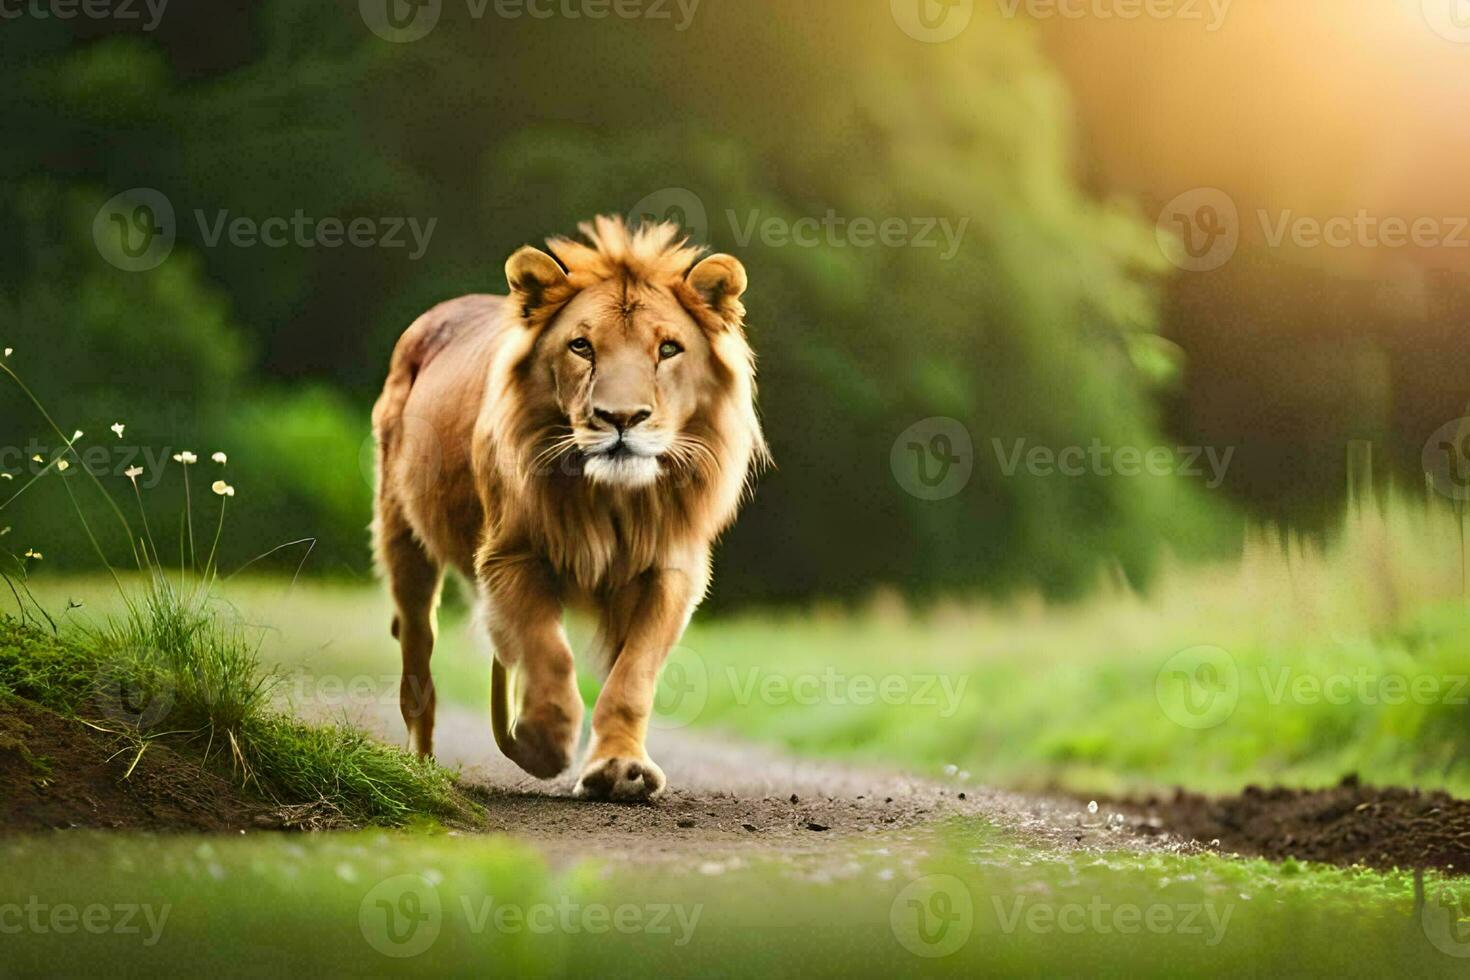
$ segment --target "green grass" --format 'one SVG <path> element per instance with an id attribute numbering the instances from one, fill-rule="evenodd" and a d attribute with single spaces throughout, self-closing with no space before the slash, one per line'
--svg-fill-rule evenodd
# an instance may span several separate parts
<path id="1" fill-rule="evenodd" d="M 222 976 L 291 974 L 469 976 L 871 976 L 1020 974 L 1142 976 L 1297 975 L 1459 976 L 1470 935 L 1457 939 L 1448 914 L 1470 897 L 1464 882 L 1427 881 L 1430 906 L 1418 907 L 1409 876 L 1204 857 L 1037 851 L 983 824 L 946 825 L 906 843 L 877 838 L 781 860 L 703 855 L 704 868 L 644 861 L 606 873 L 591 864 L 553 870 L 525 846 L 496 837 L 369 833 L 306 837 L 144 838 L 88 834 L 0 843 L 6 874 L 0 908 L 24 928 L 6 937 L 7 968 L 26 974 L 142 976 L 179 970 Z M 95 934 L 65 934 L 50 927 L 51 909 L 102 906 Z M 119 934 L 108 928 L 122 909 L 132 909 L 138 933 Z M 918 935 L 915 903 L 931 912 L 933 945 Z"/>
<path id="2" fill-rule="evenodd" d="M 888 760 L 933 772 L 951 764 L 985 782 L 1025 788 L 1061 784 L 1086 793 L 1178 785 L 1209 791 L 1233 791 L 1248 783 L 1328 784 L 1353 771 L 1370 781 L 1444 788 L 1470 795 L 1470 617 L 1458 604 L 1425 611 L 1393 631 L 1277 646 L 1238 637 L 1224 646 L 1207 633 L 1199 641 L 1219 648 L 1220 669 L 1212 676 L 1185 640 L 1122 641 L 1090 640 L 1085 647 L 1029 642 L 993 647 L 980 635 L 932 621 L 897 624 L 867 617 L 827 622 L 748 620 L 697 626 L 685 640 L 684 672 L 700 686 L 687 688 L 705 704 L 692 717 L 673 689 L 663 694 L 672 718 L 727 728 L 810 753 Z M 1183 700 L 1188 683 L 1197 713 Z"/>
<path id="3" fill-rule="evenodd" d="M 661 684 L 657 727 L 712 726 L 809 753 L 885 761 L 936 774 L 951 764 L 977 781 L 1023 788 L 1056 785 L 1096 793 L 1181 785 L 1205 791 L 1232 791 L 1250 783 L 1329 784 L 1354 771 L 1365 780 L 1470 792 L 1470 614 L 1462 589 L 1461 531 L 1453 515 L 1400 502 L 1356 515 L 1340 538 L 1324 548 L 1261 534 L 1230 566 L 1174 570 L 1147 596 L 1110 583 L 1086 604 L 1056 607 L 1025 598 L 1000 606 L 957 602 L 917 612 L 890 598 L 860 610 L 821 609 L 712 618 L 697 615 Z M 264 629 L 260 655 L 282 672 L 278 699 L 336 705 L 349 689 L 392 700 L 400 666 L 389 631 L 390 607 L 378 586 L 257 580 L 230 582 L 223 592 L 244 621 Z M 483 711 L 488 701 L 488 654 L 463 608 L 447 608 L 433 665 L 441 700 Z M 101 579 L 32 583 L 54 609 L 81 600 L 71 618 L 84 623 L 113 612 Z M 1220 648 L 1228 677 L 1181 653 L 1202 647 Z M 571 623 L 574 643 L 586 643 L 586 624 Z"/>
<path id="4" fill-rule="evenodd" d="M 812 754 L 883 761 L 934 774 L 951 765 L 982 782 L 1025 788 L 1056 785 L 1099 793 L 1181 785 L 1204 791 L 1234 791 L 1249 783 L 1332 784 L 1351 771 L 1374 782 L 1439 787 L 1470 796 L 1470 613 L 1461 591 L 1457 525 L 1440 514 L 1400 507 L 1362 517 L 1325 552 L 1293 541 L 1255 540 L 1236 565 L 1178 571 L 1147 597 L 1113 586 L 1087 604 L 1059 607 L 1023 600 L 999 608 L 966 602 L 915 612 L 890 599 L 858 611 L 832 610 L 695 619 L 661 684 L 655 727 L 711 726 Z M 229 583 L 224 592 L 244 621 L 264 628 L 260 655 L 281 672 L 277 699 L 329 709 L 348 702 L 346 692 L 392 701 L 400 669 L 387 600 L 376 585 L 288 583 L 259 579 Z M 441 700 L 484 711 L 488 698 L 488 655 L 463 608 L 447 608 L 433 665 Z M 102 580 L 33 583 L 53 608 L 84 602 L 68 615 L 82 624 L 111 614 Z M 1226 677 L 1178 654 L 1203 646 L 1224 650 Z M 1185 693 L 1214 710 L 1190 712 Z M 585 624 L 572 623 L 574 642 L 586 642 Z"/>
<path id="5" fill-rule="evenodd" d="M 245 631 L 207 608 L 181 609 L 176 601 L 156 595 L 136 607 L 136 618 L 112 619 L 101 632 L 72 628 L 58 636 L 8 617 L 0 620 L 0 695 L 20 697 L 140 745 L 161 736 L 187 742 L 210 763 L 272 801 L 286 807 L 311 807 L 327 821 L 351 824 L 399 824 L 428 817 L 465 817 L 465 803 L 455 790 L 451 773 L 379 743 L 347 725 L 310 725 L 270 708 L 272 677 L 261 666 Z"/>

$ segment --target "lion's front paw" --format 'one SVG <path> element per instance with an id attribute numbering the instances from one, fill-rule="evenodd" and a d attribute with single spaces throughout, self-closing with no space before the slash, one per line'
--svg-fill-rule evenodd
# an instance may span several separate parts
<path id="1" fill-rule="evenodd" d="M 616 756 L 589 760 L 576 785 L 575 794 L 582 798 L 628 802 L 650 801 L 659 797 L 665 791 L 666 779 L 662 770 L 645 755 L 640 757 Z"/>

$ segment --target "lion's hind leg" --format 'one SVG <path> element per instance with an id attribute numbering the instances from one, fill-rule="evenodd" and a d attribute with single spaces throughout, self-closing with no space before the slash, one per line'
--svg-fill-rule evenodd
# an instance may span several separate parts
<path id="1" fill-rule="evenodd" d="M 430 663 L 437 632 L 437 608 L 443 580 L 443 567 L 430 556 L 401 517 L 390 511 L 379 516 L 378 537 L 379 558 L 388 581 L 395 608 L 392 632 L 399 642 L 402 656 L 402 675 L 399 694 L 401 711 L 408 733 L 410 749 L 423 758 L 432 755 L 433 734 L 436 698 Z"/>

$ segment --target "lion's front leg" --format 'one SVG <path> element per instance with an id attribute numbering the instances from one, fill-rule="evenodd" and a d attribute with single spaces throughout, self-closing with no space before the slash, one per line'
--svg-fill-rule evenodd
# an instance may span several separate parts
<path id="1" fill-rule="evenodd" d="M 562 625 L 562 605 L 549 570 L 538 558 L 497 556 L 481 559 L 479 573 L 488 608 L 489 626 L 498 661 L 518 672 L 521 690 L 513 729 L 501 747 L 516 764 L 535 777 L 552 778 L 568 768 L 576 752 L 584 709 L 577 685 L 573 656 Z"/>
<path id="2" fill-rule="evenodd" d="M 699 593 L 689 575 L 679 570 L 658 570 L 641 577 L 626 593 L 613 597 L 609 614 L 622 636 L 610 638 L 618 645 L 613 665 L 593 711 L 591 746 L 576 787 L 577 795 L 590 798 L 635 801 L 656 799 L 665 789 L 665 773 L 646 755 L 645 740 L 656 691 L 657 678 L 671 648 L 678 640 Z M 626 617 L 619 615 L 619 608 L 631 614 Z"/>

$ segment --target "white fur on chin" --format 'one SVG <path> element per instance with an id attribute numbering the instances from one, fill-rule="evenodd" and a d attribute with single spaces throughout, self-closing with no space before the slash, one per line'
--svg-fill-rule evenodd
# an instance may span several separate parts
<path id="1" fill-rule="evenodd" d="M 661 464 L 655 456 L 623 455 L 618 456 L 598 455 L 587 458 L 584 463 L 584 474 L 593 484 L 633 488 L 648 486 L 656 481 L 662 472 Z"/>

